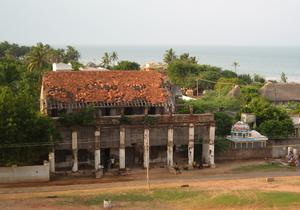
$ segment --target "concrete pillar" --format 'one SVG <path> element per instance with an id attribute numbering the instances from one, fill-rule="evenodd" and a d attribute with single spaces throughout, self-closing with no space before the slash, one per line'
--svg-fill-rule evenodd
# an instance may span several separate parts
<path id="1" fill-rule="evenodd" d="M 298 150 L 294 148 L 293 150 L 293 154 L 296 159 L 298 159 Z"/>
<path id="2" fill-rule="evenodd" d="M 189 126 L 189 130 L 188 147 L 188 165 L 189 167 L 193 167 L 194 159 L 194 124 L 190 123 Z"/>
<path id="3" fill-rule="evenodd" d="M 215 126 L 210 126 L 209 137 L 209 161 L 210 167 L 215 167 L 214 156 L 214 151 L 215 135 Z"/>
<path id="4" fill-rule="evenodd" d="M 288 146 L 287 149 L 287 153 L 286 158 L 289 159 L 290 157 L 290 153 L 293 152 L 293 148 L 290 146 Z"/>
<path id="5" fill-rule="evenodd" d="M 119 165 L 120 169 L 125 169 L 125 129 L 124 127 L 120 127 L 120 140 L 119 155 Z"/>
<path id="6" fill-rule="evenodd" d="M 49 160 L 50 168 L 50 172 L 53 173 L 55 172 L 55 153 L 53 149 L 50 153 L 49 151 Z"/>
<path id="7" fill-rule="evenodd" d="M 288 156 L 293 149 L 291 146 L 288 146 L 288 154 L 287 154 Z"/>
<path id="8" fill-rule="evenodd" d="M 144 111 L 144 115 L 148 115 L 149 110 L 148 107 L 145 107 Z"/>
<path id="9" fill-rule="evenodd" d="M 78 170 L 78 144 L 77 131 L 73 131 L 72 134 L 72 143 L 73 159 L 73 165 L 72 170 L 73 172 L 77 172 Z"/>
<path id="10" fill-rule="evenodd" d="M 150 156 L 149 158 L 150 154 L 150 137 L 149 128 L 145 128 L 144 131 L 144 168 L 146 168 L 149 166 Z"/>
<path id="11" fill-rule="evenodd" d="M 95 132 L 95 149 L 94 154 L 95 170 L 97 171 L 99 168 L 100 163 L 101 165 L 101 156 L 100 141 L 100 129 L 98 128 Z"/>
<path id="12" fill-rule="evenodd" d="M 174 146 L 173 141 L 173 127 L 169 127 L 168 130 L 168 136 L 167 151 L 167 165 L 169 166 L 173 166 L 173 144 Z"/>

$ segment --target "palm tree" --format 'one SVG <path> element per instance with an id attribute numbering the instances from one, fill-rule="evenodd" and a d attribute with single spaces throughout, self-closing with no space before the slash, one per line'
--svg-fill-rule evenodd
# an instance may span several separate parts
<path id="1" fill-rule="evenodd" d="M 45 67 L 49 64 L 49 57 L 50 47 L 49 45 L 45 45 L 42 43 L 38 43 L 36 46 L 32 47 L 30 51 L 27 56 L 28 69 L 30 72 L 35 69 L 41 69 Z"/>
<path id="2" fill-rule="evenodd" d="M 113 64 L 118 60 L 118 56 L 117 52 L 113 51 L 110 57 L 112 62 L 113 62 Z"/>
<path id="3" fill-rule="evenodd" d="M 65 57 L 64 61 L 65 63 L 74 62 L 78 62 L 79 58 L 80 58 L 80 54 L 75 48 L 71 46 L 67 46 L 67 50 L 66 50 L 65 54 L 64 58 Z"/>
<path id="4" fill-rule="evenodd" d="M 287 83 L 287 79 L 288 79 L 285 73 L 283 71 L 281 74 L 281 80 L 283 83 Z"/>
<path id="5" fill-rule="evenodd" d="M 101 65 L 105 68 L 110 68 L 111 61 L 111 57 L 108 52 L 105 52 L 103 56 L 101 61 Z"/>
<path id="6" fill-rule="evenodd" d="M 164 56 L 163 60 L 166 64 L 170 64 L 171 63 L 176 59 L 177 59 L 177 57 L 175 53 L 171 47 L 168 51 L 167 49 L 166 52 Z"/>
<path id="7" fill-rule="evenodd" d="M 240 65 L 238 61 L 234 61 L 232 65 L 233 67 L 234 65 L 235 73 L 237 73 L 237 67 L 241 66 Z"/>
<path id="8" fill-rule="evenodd" d="M 17 82 L 20 78 L 20 77 L 16 64 L 10 63 L 12 64 L 8 63 L 5 65 L 1 65 L 0 68 L 0 85 L 4 85 L 9 87 L 15 90 L 17 86 Z"/>

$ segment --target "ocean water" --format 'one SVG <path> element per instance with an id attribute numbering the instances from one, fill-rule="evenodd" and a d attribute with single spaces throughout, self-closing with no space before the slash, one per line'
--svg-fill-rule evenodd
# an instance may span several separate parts
<path id="1" fill-rule="evenodd" d="M 141 64 L 154 61 L 157 62 L 162 62 L 163 56 L 166 50 L 172 47 L 177 55 L 186 52 L 193 56 L 196 56 L 200 64 L 208 64 L 220 67 L 224 69 L 234 70 L 232 63 L 237 60 L 241 65 L 236 69 L 238 74 L 246 73 L 251 75 L 258 74 L 263 76 L 268 79 L 279 79 L 282 72 L 286 74 L 289 82 L 300 82 L 300 47 L 239 47 L 217 46 L 138 46 L 76 46 L 81 55 L 81 61 L 85 63 L 91 61 L 96 63 L 100 63 L 101 58 L 104 52 L 108 52 L 117 51 L 120 60 L 128 60 L 135 61 Z"/>

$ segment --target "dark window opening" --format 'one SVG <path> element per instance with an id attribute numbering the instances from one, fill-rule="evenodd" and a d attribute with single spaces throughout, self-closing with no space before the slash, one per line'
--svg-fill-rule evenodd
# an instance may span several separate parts
<path id="1" fill-rule="evenodd" d="M 110 116 L 110 108 L 104 108 L 102 111 L 102 116 Z"/>
<path id="2" fill-rule="evenodd" d="M 65 109 L 51 109 L 49 113 L 50 117 L 58 117 L 62 114 L 68 113 L 67 112 L 67 110 Z"/>
<path id="3" fill-rule="evenodd" d="M 151 115 L 152 115 L 156 114 L 156 108 L 154 107 L 150 107 L 148 111 L 148 114 Z"/>
<path id="4" fill-rule="evenodd" d="M 129 107 L 125 107 L 124 110 L 124 115 L 133 115 L 134 113 L 133 108 Z"/>
<path id="5" fill-rule="evenodd" d="M 90 159 L 89 157 L 90 155 L 87 149 L 79 149 L 78 152 L 78 158 L 79 162 L 86 162 Z"/>
<path id="6" fill-rule="evenodd" d="M 57 163 L 62 162 L 66 162 L 69 160 L 66 158 L 72 156 L 72 151 L 70 150 L 56 150 L 55 153 L 55 162 Z"/>
<path id="7" fill-rule="evenodd" d="M 143 115 L 145 112 L 145 108 L 143 107 L 139 107 L 134 109 L 134 114 L 139 115 Z"/>

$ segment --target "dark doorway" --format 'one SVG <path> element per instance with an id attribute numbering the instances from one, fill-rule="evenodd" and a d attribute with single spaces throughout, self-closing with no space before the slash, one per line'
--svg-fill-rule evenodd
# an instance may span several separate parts
<path id="1" fill-rule="evenodd" d="M 134 114 L 133 109 L 134 108 L 129 107 L 125 107 L 124 110 L 124 115 L 133 115 Z"/>
<path id="2" fill-rule="evenodd" d="M 173 158 L 174 164 L 176 163 L 180 165 L 186 165 L 188 162 L 188 146 L 186 145 L 175 145 L 174 143 L 173 152 Z"/>
<path id="3" fill-rule="evenodd" d="M 202 165 L 202 143 L 195 143 L 194 146 L 194 160 L 197 164 Z"/>
<path id="4" fill-rule="evenodd" d="M 135 165 L 135 152 L 134 147 L 126 147 L 125 150 L 126 157 L 125 160 L 126 167 L 131 167 Z"/>
<path id="5" fill-rule="evenodd" d="M 90 169 L 95 167 L 91 164 L 93 163 L 90 161 L 94 159 L 94 155 L 91 152 L 90 153 L 88 149 L 79 149 L 78 152 L 78 156 L 79 168 L 80 170 L 85 169 Z"/>
<path id="6" fill-rule="evenodd" d="M 110 149 L 108 148 L 104 148 L 102 149 L 101 150 L 101 165 L 104 166 L 105 170 L 106 168 L 107 170 L 108 166 L 110 159 Z"/>

